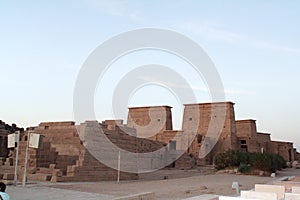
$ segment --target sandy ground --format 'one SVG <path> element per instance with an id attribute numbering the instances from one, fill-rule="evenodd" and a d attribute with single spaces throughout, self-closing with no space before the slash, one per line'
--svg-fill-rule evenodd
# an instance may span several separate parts
<path id="1" fill-rule="evenodd" d="M 112 182 L 65 183 L 49 183 L 41 182 L 27 185 L 26 188 L 12 186 L 8 186 L 7 192 L 11 195 L 11 200 L 21 200 L 36 199 L 43 200 L 58 199 L 75 200 L 79 199 L 96 200 L 96 199 L 101 200 L 113 199 L 117 197 L 145 192 L 155 192 L 156 199 L 175 199 L 182 199 L 203 194 L 235 195 L 235 191 L 231 187 L 233 181 L 238 181 L 241 186 L 241 189 L 245 190 L 252 189 L 256 183 L 267 183 L 275 180 L 270 177 L 249 176 L 228 174 L 210 174 L 205 170 L 198 169 L 185 171 L 179 170 L 162 170 L 154 173 L 141 175 L 141 180 L 133 181 L 121 181 L 120 183 Z M 277 178 L 294 175 L 300 175 L 300 170 L 290 169 L 285 169 L 278 174 Z M 168 179 L 163 180 L 167 175 Z"/>

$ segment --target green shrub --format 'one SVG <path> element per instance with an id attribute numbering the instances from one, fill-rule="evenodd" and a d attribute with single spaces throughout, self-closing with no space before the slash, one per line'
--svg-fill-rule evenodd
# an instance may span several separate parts
<path id="1" fill-rule="evenodd" d="M 246 173 L 250 172 L 252 168 L 250 164 L 245 164 L 241 163 L 238 169 L 238 171 L 242 173 Z"/>
<path id="2" fill-rule="evenodd" d="M 252 162 L 250 162 L 251 156 L 253 154 L 251 154 L 247 152 L 239 152 L 239 162 L 241 163 L 248 164 Z"/>
<path id="3" fill-rule="evenodd" d="M 237 151 L 229 150 L 225 152 L 219 154 L 215 157 L 214 162 L 216 169 L 220 170 L 222 169 L 234 167 L 238 167 L 239 165 L 239 152 Z"/>
<path id="4" fill-rule="evenodd" d="M 268 154 L 255 153 L 255 154 L 252 159 L 253 159 L 252 162 L 253 169 L 261 170 L 264 171 L 271 172 L 273 171 L 272 164 L 272 157 Z"/>
<path id="5" fill-rule="evenodd" d="M 218 154 L 214 159 L 215 169 L 219 170 L 227 168 L 231 168 L 238 167 L 239 172 L 246 173 L 252 170 L 259 170 L 269 172 L 276 172 L 276 171 L 286 167 L 286 163 L 282 156 L 278 155 L 279 154 L 258 153 L 254 153 L 244 152 L 232 150 L 228 150 L 228 151 Z"/>
<path id="6" fill-rule="evenodd" d="M 272 169 L 276 171 L 276 170 L 280 170 L 287 167 L 286 162 L 283 158 L 283 157 L 277 154 L 271 154 L 272 156 Z"/>

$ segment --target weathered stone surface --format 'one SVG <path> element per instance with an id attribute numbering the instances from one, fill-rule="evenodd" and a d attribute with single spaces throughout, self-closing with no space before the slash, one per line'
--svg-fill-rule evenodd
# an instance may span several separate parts
<path id="1" fill-rule="evenodd" d="M 300 194 L 300 187 L 292 187 L 292 193 L 299 194 Z"/>
<path id="2" fill-rule="evenodd" d="M 125 126 L 119 121 L 114 123 L 110 121 L 100 124 L 94 121 L 92 122 L 87 122 L 77 126 L 72 122 L 50 122 L 42 123 L 37 127 L 31 128 L 27 130 L 20 141 L 19 152 L 19 165 L 18 176 L 20 180 L 23 175 L 26 148 L 28 137 L 28 130 L 43 135 L 43 145 L 38 149 L 29 148 L 28 174 L 27 176 L 29 180 L 50 180 L 54 182 L 59 181 L 90 181 L 117 180 L 117 170 L 118 152 L 114 152 L 110 149 L 100 148 L 98 147 L 104 147 L 108 141 L 125 151 L 136 153 L 143 153 L 152 152 L 165 147 L 164 143 L 147 139 L 134 137 L 126 131 L 131 131 L 135 133 L 134 129 Z M 121 154 L 121 170 L 125 167 L 129 167 L 135 170 L 131 173 L 121 171 L 120 175 L 121 180 L 138 179 L 138 170 L 143 168 L 147 169 L 150 165 L 153 169 L 165 167 L 164 162 L 168 162 L 172 163 L 172 159 L 178 155 L 178 151 L 165 154 L 164 150 L 161 155 L 168 155 L 165 157 L 145 157 L 143 161 L 139 156 L 135 159 L 127 159 L 126 155 Z M 89 150 L 87 150 L 80 139 L 78 130 L 85 130 L 88 136 L 94 135 L 93 141 L 97 141 L 94 146 L 89 146 Z M 185 169 L 194 166 L 194 159 L 182 152 L 183 155 L 176 164 L 177 168 Z M 89 151 L 99 151 L 99 154 L 105 155 L 104 160 L 97 160 Z M 102 163 L 105 160 L 114 163 L 114 169 Z M 98 134 L 95 130 L 100 128 L 105 134 Z M 9 163 L 15 164 L 14 157 L 10 157 Z M 9 170 L 13 173 L 13 167 Z M 104 136 L 107 140 L 102 140 Z"/>
<path id="3" fill-rule="evenodd" d="M 215 103 L 186 104 L 184 111 L 182 130 L 172 130 L 171 111 L 171 107 L 166 106 L 140 107 L 129 108 L 128 121 L 128 126 L 137 128 L 137 135 L 143 136 L 154 141 L 159 141 L 167 144 L 170 149 L 183 150 L 199 159 L 195 163 L 202 165 L 211 164 L 215 155 L 230 149 L 252 152 L 260 152 L 278 154 L 282 156 L 287 162 L 292 162 L 296 159 L 300 159 L 300 156 L 293 147 L 293 143 L 285 142 L 271 141 L 270 134 L 266 133 L 257 132 L 256 124 L 255 120 L 250 119 L 244 120 L 235 120 L 234 104 L 231 102 L 219 102 Z M 224 125 L 221 128 L 212 124 Z"/>
<path id="4" fill-rule="evenodd" d="M 204 195 L 203 195 L 187 198 L 183 200 L 219 200 L 219 196 L 218 195 L 206 194 Z"/>
<path id="5" fill-rule="evenodd" d="M 276 193 L 277 195 L 277 199 L 279 200 L 284 199 L 285 191 L 285 187 L 281 185 L 267 185 L 259 184 L 255 184 L 255 192 L 259 192 Z"/>
<path id="6" fill-rule="evenodd" d="M 245 198 L 237 197 L 231 197 L 223 196 L 219 196 L 219 200 L 245 200 Z M 248 198 L 246 199 L 249 200 L 261 200 L 256 198 L 250 198 L 252 199 Z"/>
<path id="7" fill-rule="evenodd" d="M 127 122 L 127 126 L 136 129 L 138 137 L 147 138 L 154 136 L 158 133 L 162 132 L 166 130 L 173 130 L 172 121 L 171 107 L 169 106 L 149 106 L 147 107 L 133 107 L 129 108 L 129 110 Z"/>
<path id="8" fill-rule="evenodd" d="M 250 191 L 241 191 L 241 197 L 245 199 L 250 199 L 248 198 L 252 199 L 251 198 L 263 200 L 277 200 L 277 193 L 264 192 Z"/>
<path id="9" fill-rule="evenodd" d="M 73 121 L 61 122 L 42 122 L 36 127 L 29 127 L 26 132 L 21 134 L 21 139 L 19 147 L 18 178 L 22 177 L 25 160 L 25 153 L 29 131 L 40 134 L 44 137 L 42 147 L 38 149 L 29 148 L 29 174 L 34 174 L 33 179 L 48 179 L 51 174 L 51 181 L 82 181 L 115 180 L 118 155 L 118 151 L 100 147 L 104 147 L 107 143 L 111 143 L 117 148 L 121 148 L 121 168 L 138 169 L 132 173 L 121 173 L 121 179 L 138 179 L 136 172 L 139 170 L 156 169 L 166 166 L 179 169 L 187 169 L 197 165 L 204 165 L 211 164 L 216 155 L 229 149 L 253 152 L 264 152 L 278 154 L 291 164 L 296 159 L 300 159 L 300 155 L 290 142 L 270 141 L 270 134 L 257 132 L 255 120 L 235 120 L 234 104 L 230 102 L 213 103 L 186 104 L 184 110 L 182 130 L 173 130 L 171 107 L 167 106 L 154 106 L 129 108 L 128 119 L 128 124 L 123 124 L 123 120 L 107 120 L 100 123 L 93 121 L 88 121 L 76 126 Z M 9 173 L 13 172 L 15 162 L 15 150 L 7 151 L 7 134 L 13 131 L 22 130 L 15 125 L 9 126 L 0 120 L 0 154 L 1 160 L 0 165 L 1 173 L 5 171 Z M 92 155 L 86 148 L 85 140 L 80 137 L 80 133 L 86 130 L 90 133 L 85 137 L 91 137 L 89 149 L 97 153 Z M 129 159 L 125 152 L 136 154 L 144 154 L 155 151 L 159 153 L 155 156 L 150 154 L 142 157 L 138 156 Z M 97 155 L 105 155 L 100 162 Z M 110 162 L 114 165 L 105 166 L 105 162 Z M 100 128 L 104 134 L 96 134 Z"/>
<path id="10" fill-rule="evenodd" d="M 252 119 L 248 120 L 240 120 L 236 121 L 237 133 L 237 137 L 239 141 L 239 149 L 243 151 L 254 152 L 260 152 L 261 150 L 258 144 L 258 137 L 257 133 L 256 124 L 255 120 L 250 120 Z"/>
<path id="11" fill-rule="evenodd" d="M 187 139 L 193 141 L 192 144 L 188 150 L 191 153 L 198 157 L 198 156 L 202 157 L 202 164 L 212 164 L 214 156 L 221 152 L 231 149 L 236 149 L 237 147 L 235 116 L 233 104 L 232 102 L 221 102 L 217 103 L 186 104 L 184 109 L 183 124 L 182 128 L 185 134 L 192 135 L 192 138 Z M 222 127 L 220 131 L 220 127 L 214 126 L 217 124 Z M 191 131 L 197 131 L 193 133 Z"/>
<path id="12" fill-rule="evenodd" d="M 3 175 L 3 179 L 6 180 L 14 180 L 14 174 L 4 173 Z"/>
<path id="13" fill-rule="evenodd" d="M 289 193 L 285 193 L 285 200 L 300 200 L 300 194 Z"/>

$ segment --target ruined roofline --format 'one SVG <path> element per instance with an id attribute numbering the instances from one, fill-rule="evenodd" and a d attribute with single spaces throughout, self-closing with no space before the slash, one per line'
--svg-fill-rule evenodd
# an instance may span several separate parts
<path id="1" fill-rule="evenodd" d="M 27 127 L 25 131 L 32 131 L 38 128 L 38 126 L 29 126 L 31 127 Z"/>
<path id="2" fill-rule="evenodd" d="M 101 123 L 97 120 L 86 120 L 83 122 L 79 124 L 88 123 Z"/>
<path id="3" fill-rule="evenodd" d="M 285 144 L 292 144 L 293 146 L 294 143 L 290 141 L 274 140 L 271 140 L 271 142 Z"/>
<path id="4" fill-rule="evenodd" d="M 75 125 L 75 122 L 73 121 L 59 121 L 55 122 L 42 122 L 38 125 L 41 126 L 66 126 Z"/>
<path id="5" fill-rule="evenodd" d="M 101 121 L 103 122 L 101 123 L 106 122 L 122 122 L 125 120 L 121 119 L 106 119 Z"/>
<path id="6" fill-rule="evenodd" d="M 269 133 L 257 132 L 257 134 L 266 135 L 271 135 L 271 133 Z"/>
<path id="7" fill-rule="evenodd" d="M 236 123 L 240 123 L 249 122 L 256 122 L 256 120 L 254 119 L 245 119 L 241 120 L 236 120 Z"/>
<path id="8" fill-rule="evenodd" d="M 165 130 L 162 132 L 166 133 L 175 132 L 182 132 L 183 133 L 185 131 L 181 130 Z"/>
<path id="9" fill-rule="evenodd" d="M 167 108 L 171 109 L 173 107 L 166 105 L 162 105 L 160 106 L 142 106 L 132 107 L 128 107 L 128 109 L 142 109 L 157 108 Z"/>
<path id="10" fill-rule="evenodd" d="M 184 106 L 195 106 L 199 105 L 197 106 L 204 105 L 215 105 L 222 104 L 220 105 L 225 104 L 235 105 L 236 104 L 230 101 L 225 101 L 223 102 L 212 102 L 198 103 L 184 104 Z"/>
<path id="11" fill-rule="evenodd" d="M 112 119 L 108 119 L 110 120 L 105 120 L 101 122 L 101 124 L 108 125 L 113 125 L 122 126 L 126 126 L 126 124 L 124 124 L 124 120 L 120 119 L 114 119 L 116 120 Z"/>

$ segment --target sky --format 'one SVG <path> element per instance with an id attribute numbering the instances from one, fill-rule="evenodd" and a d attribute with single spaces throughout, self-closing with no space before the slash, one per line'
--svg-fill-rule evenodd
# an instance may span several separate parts
<path id="1" fill-rule="evenodd" d="M 300 150 L 300 107 L 298 103 L 300 99 L 300 20 L 300 2 L 296 0 L 283 1 L 271 0 L 264 1 L 252 0 L 239 1 L 235 0 L 226 0 L 198 1 L 194 0 L 178 1 L 129 1 L 123 0 L 117 1 L 85 0 L 63 1 L 11 1 L 1 0 L 0 5 L 0 77 L 1 92 L 0 105 L 0 119 L 10 124 L 14 123 L 22 127 L 35 126 L 44 121 L 65 121 L 74 120 L 73 99 L 74 88 L 79 72 L 89 55 L 102 43 L 119 34 L 141 28 L 157 28 L 175 31 L 188 37 L 199 44 L 215 64 L 222 81 L 227 101 L 235 102 L 235 119 L 256 119 L 258 131 L 271 133 L 273 140 L 293 141 Z M 122 78 L 135 67 L 154 63 L 169 66 L 187 79 L 191 85 L 199 84 L 195 89 L 197 102 L 210 102 L 210 95 L 203 80 L 195 75 L 189 65 L 174 55 L 164 52 L 152 50 L 145 50 L 131 53 L 113 62 L 99 82 L 95 94 L 95 113 L 99 122 L 106 119 L 123 118 L 126 122 L 126 110 L 119 116 L 115 116 L 111 104 L 115 87 Z M 148 84 L 133 91 L 128 102 L 128 106 L 159 105 L 169 105 L 173 107 L 173 122 L 176 129 L 181 129 L 183 103 L 168 88 L 153 84 Z"/>

